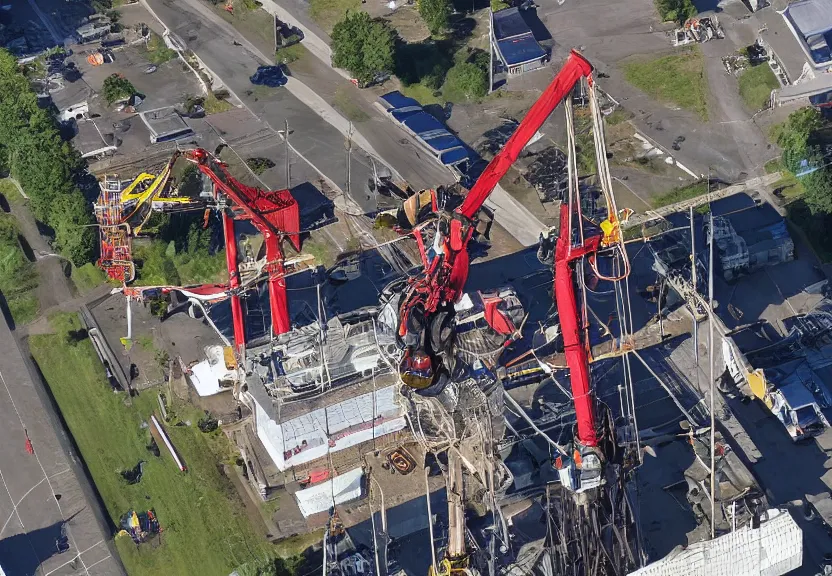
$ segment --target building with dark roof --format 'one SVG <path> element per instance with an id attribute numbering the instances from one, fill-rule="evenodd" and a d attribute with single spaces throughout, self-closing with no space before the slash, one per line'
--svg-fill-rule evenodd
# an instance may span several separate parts
<path id="1" fill-rule="evenodd" d="M 507 70 L 509 74 L 517 74 L 541 68 L 544 64 L 548 57 L 548 53 L 536 40 L 531 29 L 524 19 L 518 7 L 514 7 L 491 13 L 491 38 L 492 48 Z"/>

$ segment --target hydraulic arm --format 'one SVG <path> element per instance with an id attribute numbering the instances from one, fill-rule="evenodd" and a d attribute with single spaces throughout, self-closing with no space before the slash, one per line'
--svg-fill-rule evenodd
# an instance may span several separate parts
<path id="1" fill-rule="evenodd" d="M 425 273 L 410 282 L 399 304 L 399 335 L 405 343 L 406 350 L 400 369 L 403 379 L 412 386 L 423 389 L 435 381 L 439 368 L 437 359 L 447 336 L 445 325 L 449 313 L 435 318 L 434 314 L 441 309 L 448 309 L 461 295 L 468 275 L 469 261 L 467 245 L 474 231 L 472 220 L 499 181 L 507 172 L 523 149 L 557 106 L 569 93 L 580 79 L 591 75 L 592 67 L 586 59 L 576 51 L 572 51 L 563 67 L 533 106 L 503 148 L 490 162 L 461 205 L 452 213 L 445 212 L 439 215 L 436 240 L 434 246 L 435 256 L 425 261 Z"/>

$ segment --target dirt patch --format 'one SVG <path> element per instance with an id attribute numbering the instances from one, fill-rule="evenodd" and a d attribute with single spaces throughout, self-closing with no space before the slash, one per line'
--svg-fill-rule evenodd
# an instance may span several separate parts
<path id="1" fill-rule="evenodd" d="M 377 14 L 390 23 L 390 24 L 398 33 L 403 40 L 409 43 L 423 41 L 431 35 L 415 7 L 403 6 L 390 12 Z M 376 16 L 371 9 L 366 9 L 370 14 Z M 384 6 L 380 2 L 378 6 Z M 370 4 L 364 4 L 365 7 Z"/>

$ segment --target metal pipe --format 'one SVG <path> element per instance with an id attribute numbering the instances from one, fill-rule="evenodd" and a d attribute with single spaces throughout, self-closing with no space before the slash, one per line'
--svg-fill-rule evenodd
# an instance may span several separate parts
<path id="1" fill-rule="evenodd" d="M 323 555 L 322 572 L 322 576 L 326 576 L 327 572 L 327 546 L 328 529 L 324 531 L 323 540 Z"/>
<path id="2" fill-rule="evenodd" d="M 428 519 L 430 539 L 430 545 L 433 573 L 434 575 L 438 574 L 438 570 L 435 549 L 435 541 L 434 537 L 432 515 L 430 497 L 430 489 L 428 480 L 429 476 L 429 468 L 427 465 L 424 469 L 426 490 L 426 499 L 428 515 Z"/>
<path id="3" fill-rule="evenodd" d="M 711 498 L 711 537 L 715 538 L 715 485 L 716 481 L 715 470 L 715 415 L 714 392 L 715 385 L 714 370 L 714 357 L 713 352 L 714 338 L 713 289 L 713 251 L 714 235 L 713 212 L 710 212 L 710 218 L 709 235 L 710 239 L 709 244 L 709 285 L 708 289 L 709 325 L 709 345 L 710 413 L 711 424 L 710 437 L 711 469 L 710 496 Z"/>
<path id="4" fill-rule="evenodd" d="M 563 455 L 568 456 L 568 452 L 561 446 L 549 438 L 534 422 L 526 413 L 524 409 L 512 398 L 508 392 L 504 390 L 503 394 L 505 399 L 509 401 L 509 402 L 516 411 L 532 428 L 535 432 L 543 437 L 551 446 L 555 448 Z"/>
<path id="5" fill-rule="evenodd" d="M 372 506 L 370 506 L 371 518 L 371 523 L 373 535 L 373 546 L 375 562 L 376 570 L 376 576 L 381 576 L 380 564 L 379 560 L 377 539 L 377 535 L 375 519 L 375 513 L 372 509 Z M 373 477 L 370 475 L 371 479 Z"/>

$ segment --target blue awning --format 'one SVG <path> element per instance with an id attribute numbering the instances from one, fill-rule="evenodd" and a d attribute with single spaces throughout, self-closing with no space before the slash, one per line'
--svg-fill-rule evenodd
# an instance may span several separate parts
<path id="1" fill-rule="evenodd" d="M 447 133 L 447 129 L 434 117 L 424 112 L 420 112 L 406 118 L 403 122 L 407 127 L 417 134 L 422 134 L 437 130 L 443 130 Z"/>

